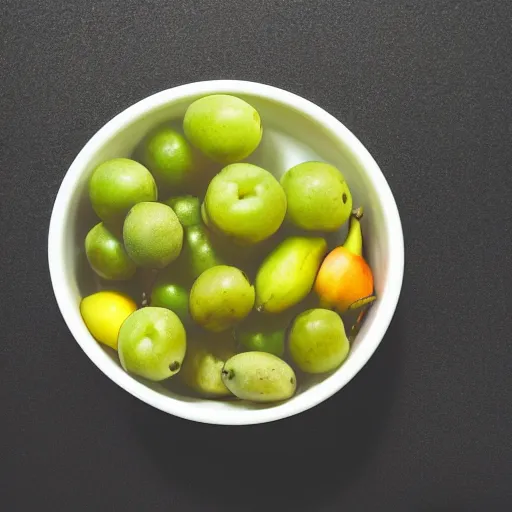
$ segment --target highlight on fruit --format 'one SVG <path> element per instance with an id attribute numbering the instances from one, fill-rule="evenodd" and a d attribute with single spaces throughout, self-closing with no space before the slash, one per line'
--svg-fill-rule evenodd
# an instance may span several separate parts
<path id="1" fill-rule="evenodd" d="M 374 300 L 373 291 L 374 287 L 373 272 L 363 256 L 363 242 L 361 224 L 361 219 L 363 215 L 363 208 L 359 208 L 351 214 L 348 233 L 344 243 L 330 252 L 323 261 L 315 281 L 314 288 L 323 306 L 337 309 L 341 314 L 351 309 L 356 309 Z"/>
<path id="2" fill-rule="evenodd" d="M 350 355 L 350 346 L 365 319 L 366 311 L 376 299 L 372 270 L 363 256 L 362 207 L 352 211 L 353 200 L 349 184 L 342 171 L 329 162 L 309 161 L 293 166 L 278 180 L 271 170 L 245 161 L 258 147 L 265 136 L 261 114 L 246 101 L 231 95 L 219 94 L 195 99 L 188 107 L 179 129 L 175 118 L 142 135 L 133 159 L 120 156 L 101 163 L 91 174 L 88 188 L 90 203 L 97 217 L 83 241 L 83 253 L 91 271 L 91 282 L 99 290 L 81 299 L 80 310 L 86 328 L 97 341 L 115 352 L 123 369 L 133 376 L 155 382 L 163 381 L 177 391 L 210 400 L 235 399 L 263 403 L 280 402 L 290 399 L 311 374 L 327 375 L 341 367 Z M 329 234 L 349 223 L 346 240 L 340 247 L 328 247 Z M 345 313 L 358 309 L 357 321 L 347 333 Z"/>

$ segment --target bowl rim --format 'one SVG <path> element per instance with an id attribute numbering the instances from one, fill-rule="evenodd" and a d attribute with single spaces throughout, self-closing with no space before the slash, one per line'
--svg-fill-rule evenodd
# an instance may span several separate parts
<path id="1" fill-rule="evenodd" d="M 346 385 L 365 365 L 380 344 L 395 312 L 402 286 L 404 269 L 404 246 L 403 233 L 398 209 L 390 188 L 378 165 L 369 152 L 353 133 L 336 118 L 317 105 L 298 95 L 276 87 L 255 82 L 236 80 L 211 80 L 185 84 L 158 92 L 143 99 L 125 109 L 110 120 L 91 137 L 73 161 L 63 179 L 56 197 L 51 216 L 48 237 L 48 253 L 50 276 L 57 303 L 65 322 L 74 338 L 93 363 L 108 377 L 119 386 L 142 401 L 160 410 L 185 419 L 208 424 L 229 425 L 244 425 L 264 423 L 286 418 L 303 412 L 328 399 Z M 139 118 L 171 102 L 204 95 L 221 93 L 237 95 L 247 95 L 277 102 L 302 114 L 319 124 L 352 152 L 379 193 L 389 240 L 389 266 L 386 281 L 385 298 L 365 335 L 364 346 L 358 352 L 358 358 L 347 370 L 322 381 L 292 402 L 283 402 L 277 406 L 260 409 L 231 409 L 216 413 L 195 406 L 194 402 L 187 402 L 164 395 L 140 382 L 116 365 L 110 365 L 111 361 L 87 330 L 78 312 L 69 285 L 64 278 L 64 266 L 65 214 L 69 209 L 75 187 L 85 167 L 99 148 L 119 131 Z"/>

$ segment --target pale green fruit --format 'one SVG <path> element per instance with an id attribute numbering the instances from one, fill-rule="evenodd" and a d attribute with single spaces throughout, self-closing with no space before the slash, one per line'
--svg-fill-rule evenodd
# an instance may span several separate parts
<path id="1" fill-rule="evenodd" d="M 134 206 L 127 215 L 123 227 L 123 237 L 128 256 L 139 266 L 149 268 L 163 268 L 176 259 L 181 252 L 183 241 L 183 229 L 175 213 L 169 206 L 154 202 L 143 202 Z"/>
<path id="2" fill-rule="evenodd" d="M 210 95 L 195 101 L 189 106 L 185 114 L 183 125 L 185 135 L 192 144 L 211 159 L 220 163 L 231 163 L 242 160 L 251 154 L 260 143 L 262 135 L 262 128 L 259 114 L 250 104 L 236 97 L 228 95 Z"/>
<path id="3" fill-rule="evenodd" d="M 206 329 L 215 332 L 220 332 L 228 329 L 246 317 L 253 308 L 255 295 L 254 289 L 241 271 L 234 267 L 220 265 L 211 268 L 202 273 L 197 279 L 191 289 L 189 306 L 191 315 L 194 321 Z"/>
<path id="4" fill-rule="evenodd" d="M 110 223 L 121 223 L 129 210 L 136 204 L 140 202 L 157 200 L 157 187 L 152 175 L 144 166 L 133 160 L 125 158 L 116 158 L 107 161 L 98 166 L 94 171 L 89 182 L 89 194 L 92 206 L 97 215 L 103 220 Z"/>
<path id="5" fill-rule="evenodd" d="M 307 230 L 332 232 L 340 228 L 349 218 L 352 208 L 352 197 L 348 185 L 340 171 L 331 165 L 320 162 L 304 162 L 288 170 L 281 180 L 281 184 L 286 194 L 288 206 L 287 213 L 287 219 L 298 227 Z"/>
<path id="6" fill-rule="evenodd" d="M 108 280 L 126 280 L 131 278 L 136 272 L 136 265 L 129 257 L 121 241 L 105 226 L 102 221 L 90 230 L 86 237 L 85 244 L 86 255 L 91 268 L 101 277 Z"/>
<path id="7" fill-rule="evenodd" d="M 256 294 L 256 306 L 258 310 L 273 313 L 278 313 L 293 306 L 305 298 L 312 289 L 316 276 L 327 250 L 327 243 L 323 238 L 315 237 L 291 237 L 286 239 L 271 252 L 264 261 L 258 271 L 255 282 Z"/>
<path id="8" fill-rule="evenodd" d="M 126 371 L 154 381 L 159 381 L 167 378 L 175 374 L 180 370 L 186 351 L 186 335 L 184 327 L 177 315 L 168 309 L 157 307 L 145 307 L 134 312 L 124 321 L 119 332 L 118 341 L 118 351 L 121 364 Z"/>
<path id="9" fill-rule="evenodd" d="M 258 402 L 270 402 L 286 400 L 295 394 L 296 387 L 296 377 L 292 368 L 284 361 L 270 353 L 253 351 L 241 353 L 234 356 L 226 362 L 222 371 L 222 378 L 227 388 L 238 398 Z"/>
<path id="10" fill-rule="evenodd" d="M 213 178 L 207 190 L 204 202 L 203 218 L 208 225 L 228 236 L 243 243 L 256 243 L 269 237 L 277 231 L 283 222 L 286 212 L 286 196 L 279 183 L 271 173 L 257 166 L 246 163 L 240 163 L 227 166 Z"/>
<path id="11" fill-rule="evenodd" d="M 195 391 L 208 397 L 219 397 L 226 396 L 231 394 L 223 382 L 221 374 L 225 361 L 235 354 L 233 340 L 222 335 L 222 339 L 217 339 L 218 336 L 210 335 L 211 340 L 205 337 L 199 340 L 187 340 L 187 354 L 184 361 L 180 375 L 185 384 Z"/>
<path id="12" fill-rule="evenodd" d="M 349 341 L 346 335 L 343 322 L 339 315 L 333 311 L 324 309 L 312 309 L 304 312 L 295 319 L 289 334 L 289 350 L 294 363 L 303 371 L 309 373 L 324 373 L 336 369 L 346 358 L 350 349 Z"/>

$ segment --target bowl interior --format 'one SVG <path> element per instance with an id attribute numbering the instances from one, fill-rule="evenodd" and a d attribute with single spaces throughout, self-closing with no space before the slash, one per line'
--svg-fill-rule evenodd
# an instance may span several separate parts
<path id="1" fill-rule="evenodd" d="M 348 181 L 353 196 L 354 206 L 363 205 L 365 210 L 363 225 L 366 257 L 374 272 L 376 292 L 380 299 L 371 309 L 345 363 L 332 374 L 315 377 L 300 378 L 300 385 L 295 396 L 285 403 L 268 406 L 235 401 L 217 401 L 201 399 L 183 393 L 166 383 L 152 383 L 123 373 L 115 353 L 99 345 L 88 333 L 79 316 L 79 305 L 81 298 L 102 288 L 123 288 L 116 283 L 111 285 L 96 278 L 87 263 L 84 251 L 84 238 L 91 226 L 98 222 L 89 203 L 87 188 L 88 179 L 96 166 L 105 160 L 116 157 L 132 157 L 137 146 L 148 132 L 161 124 L 182 119 L 188 105 L 202 93 L 158 105 L 127 123 L 95 145 L 95 149 L 73 165 L 80 165 L 82 169 L 68 192 L 67 212 L 63 213 L 62 240 L 63 274 L 61 282 L 66 284 L 74 318 L 79 325 L 73 333 L 88 355 L 111 376 L 116 375 L 132 393 L 147 401 L 143 387 L 155 391 L 150 402 L 167 411 L 174 412 L 178 403 L 184 406 L 193 405 L 201 422 L 210 417 L 217 423 L 252 423 L 250 417 L 241 420 L 241 415 L 250 415 L 258 411 L 274 409 L 267 419 L 281 416 L 280 408 L 287 408 L 287 416 L 299 403 L 321 388 L 332 388 L 352 377 L 367 359 L 365 344 L 375 344 L 375 339 L 371 340 L 371 326 L 384 305 L 390 260 L 390 236 L 381 196 L 357 151 L 324 124 L 291 104 L 257 94 L 237 94 L 254 106 L 260 113 L 264 129 L 263 139 L 259 147 L 247 160 L 270 171 L 278 178 L 293 165 L 309 160 L 319 160 L 329 162 L 341 170 Z M 335 241 L 342 241 L 347 227 L 334 235 Z M 182 408 L 176 414 L 188 417 L 192 416 Z M 308 397 L 311 404 L 315 403 L 315 397 Z"/>

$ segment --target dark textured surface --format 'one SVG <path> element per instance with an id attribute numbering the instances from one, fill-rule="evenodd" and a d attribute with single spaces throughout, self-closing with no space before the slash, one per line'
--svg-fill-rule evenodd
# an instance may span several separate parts
<path id="1" fill-rule="evenodd" d="M 214 511 L 289 510 L 321 511 L 512 510 L 512 326 L 506 300 L 511 290 L 512 104 L 511 4 L 508 0 L 468 1 L 302 1 L 262 0 L 254 1 L 37 1 L 3 0 L 0 5 L 0 255 L 2 291 L 0 353 L 2 419 L 0 506 L 3 510 L 139 511 L 144 510 Z M 66 168 L 90 136 L 116 113 L 149 94 L 182 83 L 211 78 L 243 78 L 283 87 L 313 100 L 347 124 L 375 156 L 392 187 L 401 212 L 406 242 L 406 272 L 402 296 L 393 324 L 374 358 L 347 388 L 318 408 L 293 419 L 262 427 L 233 429 L 208 427 L 174 419 L 149 408 L 115 386 L 93 366 L 72 339 L 54 303 L 46 262 L 47 228 L 53 201 Z"/>

